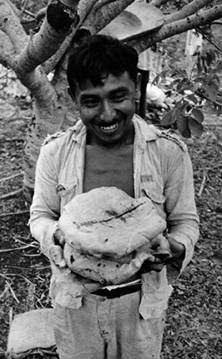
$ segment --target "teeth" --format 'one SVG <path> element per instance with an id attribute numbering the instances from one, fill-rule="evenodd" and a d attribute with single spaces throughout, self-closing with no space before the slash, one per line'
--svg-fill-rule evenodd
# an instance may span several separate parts
<path id="1" fill-rule="evenodd" d="M 118 125 L 118 123 L 116 123 L 116 124 L 108 126 L 100 126 L 100 128 L 104 131 L 108 131 L 106 132 L 111 131 L 112 131 L 116 129 L 117 129 Z"/>

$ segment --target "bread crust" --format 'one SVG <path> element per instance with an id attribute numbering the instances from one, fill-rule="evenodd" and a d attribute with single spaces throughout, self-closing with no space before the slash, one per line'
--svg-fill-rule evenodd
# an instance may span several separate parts
<path id="1" fill-rule="evenodd" d="M 118 284 L 127 280 L 138 272 L 145 260 L 150 259 L 154 259 L 151 247 L 151 240 L 155 237 L 162 234 L 166 227 L 166 222 L 158 213 L 151 200 L 144 198 L 135 199 L 129 196 L 124 192 L 114 187 L 101 187 L 77 196 L 65 206 L 59 221 L 59 226 L 65 236 L 64 257 L 70 269 L 81 276 L 103 284 Z"/>

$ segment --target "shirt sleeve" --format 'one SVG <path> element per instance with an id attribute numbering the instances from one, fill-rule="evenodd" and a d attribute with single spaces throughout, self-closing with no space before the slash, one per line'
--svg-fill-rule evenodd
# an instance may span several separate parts
<path id="1" fill-rule="evenodd" d="M 194 187 L 193 180 L 193 172 L 191 160 L 189 155 L 187 149 L 182 149 L 177 146 L 176 150 L 171 152 L 170 159 L 168 163 L 167 178 L 165 185 L 165 199 L 166 197 L 165 209 L 167 216 L 168 235 L 184 245 L 185 249 L 185 256 L 178 268 L 176 266 L 173 268 L 169 266 L 169 271 L 174 272 L 173 275 L 174 278 L 183 271 L 186 266 L 190 261 L 193 255 L 195 245 L 199 237 L 199 220 L 195 203 Z"/>
<path id="2" fill-rule="evenodd" d="M 30 230 L 33 237 L 40 242 L 41 249 L 44 254 L 48 257 L 48 249 L 52 241 L 52 237 L 57 225 L 57 221 L 59 217 L 60 209 L 60 199 L 56 191 L 57 187 L 57 177 L 54 165 L 53 151 L 50 152 L 48 145 L 41 147 L 40 154 L 36 165 L 35 186 L 34 194 L 32 204 L 30 210 L 30 221 L 29 219 Z"/>

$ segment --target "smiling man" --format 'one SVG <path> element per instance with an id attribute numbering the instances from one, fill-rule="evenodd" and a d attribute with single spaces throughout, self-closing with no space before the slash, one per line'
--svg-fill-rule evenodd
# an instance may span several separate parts
<path id="1" fill-rule="evenodd" d="M 136 91 L 135 82 L 126 71 L 125 73 L 115 76 L 112 74 L 105 74 L 100 78 L 100 82 L 94 86 L 91 81 L 88 80 L 76 88 L 75 94 L 78 107 L 80 111 L 81 119 L 88 129 L 91 137 L 90 141 L 94 143 L 105 145 L 114 144 L 119 142 L 120 144 L 125 143 L 129 136 L 131 137 L 131 142 L 133 142 L 132 132 L 133 130 L 132 120 L 135 110 L 135 99 Z"/>
<path id="2" fill-rule="evenodd" d="M 30 226 L 32 234 L 40 243 L 42 250 L 50 259 L 54 276 L 51 285 L 51 292 L 55 308 L 55 336 L 60 359 L 84 358 L 111 359 L 159 359 L 161 348 L 165 311 L 172 288 L 168 281 L 176 278 L 192 258 L 194 245 L 198 238 L 198 217 L 195 208 L 192 168 L 186 145 L 174 135 L 146 124 L 144 120 L 135 115 L 135 103 L 137 95 L 137 65 L 138 57 L 136 51 L 116 39 L 102 35 L 95 35 L 78 48 L 69 58 L 67 76 L 71 95 L 78 107 L 81 119 L 75 126 L 56 136 L 52 136 L 42 147 L 36 169 L 35 192 L 31 209 Z M 64 207 L 74 196 L 102 186 L 114 186 L 124 191 L 132 197 L 137 198 L 145 196 L 152 200 L 162 218 L 167 221 L 167 230 L 164 234 L 167 238 L 172 256 L 169 262 L 147 262 L 143 271 L 138 273 L 137 278 L 141 283 L 138 287 L 132 280 L 116 288 L 101 288 L 91 293 L 80 293 L 79 289 L 81 285 L 88 289 L 92 284 L 73 274 L 66 276 L 62 275 L 64 237 L 57 227 L 57 222 Z M 58 255 L 52 256 L 52 247 L 56 250 Z M 152 245 L 161 247 L 161 242 Z"/>
<path id="3" fill-rule="evenodd" d="M 105 186 L 115 186 L 123 190 L 134 197 L 133 182 L 133 151 L 134 129 L 132 120 L 135 110 L 136 83 L 127 72 L 116 76 L 112 74 L 106 74 L 104 69 L 104 73 L 95 87 L 89 79 L 79 87 L 76 88 L 75 94 L 82 121 L 88 130 L 85 153 L 84 193 L 96 187 Z"/>

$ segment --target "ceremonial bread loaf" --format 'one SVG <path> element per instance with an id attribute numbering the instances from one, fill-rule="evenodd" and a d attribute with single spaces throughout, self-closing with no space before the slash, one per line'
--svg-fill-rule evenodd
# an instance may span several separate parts
<path id="1" fill-rule="evenodd" d="M 65 236 L 64 256 L 68 265 L 74 272 L 103 284 L 115 284 L 120 283 L 126 280 L 136 273 L 140 268 L 143 262 L 152 255 L 150 248 L 151 239 L 161 234 L 166 227 L 166 221 L 159 216 L 155 207 L 148 198 L 143 198 L 135 199 L 129 196 L 124 192 L 114 187 L 101 187 L 74 197 L 63 209 L 59 222 L 59 226 Z"/>

